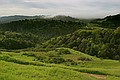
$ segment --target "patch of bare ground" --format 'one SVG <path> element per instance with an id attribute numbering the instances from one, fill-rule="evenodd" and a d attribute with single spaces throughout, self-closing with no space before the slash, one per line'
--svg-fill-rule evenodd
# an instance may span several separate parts
<path id="1" fill-rule="evenodd" d="M 81 72 L 81 74 L 89 76 L 94 77 L 99 80 L 106 80 L 106 75 L 101 75 L 95 74 L 85 73 Z"/>

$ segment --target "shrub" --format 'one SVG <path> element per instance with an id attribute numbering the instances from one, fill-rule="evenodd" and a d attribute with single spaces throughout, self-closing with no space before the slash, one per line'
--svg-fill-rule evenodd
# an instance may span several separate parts
<path id="1" fill-rule="evenodd" d="M 35 54 L 33 53 L 24 53 L 21 55 L 33 56 L 35 57 Z"/>
<path id="2" fill-rule="evenodd" d="M 82 57 L 81 57 L 76 60 L 87 61 L 91 61 L 93 59 Z"/>
<path id="3" fill-rule="evenodd" d="M 13 51 L 16 53 L 20 53 L 20 51 L 16 50 L 17 51 Z"/>
<path id="4" fill-rule="evenodd" d="M 60 54 L 71 54 L 71 53 L 69 50 L 65 49 L 56 49 L 55 51 L 59 53 Z"/>
<path id="5" fill-rule="evenodd" d="M 65 65 L 69 66 L 72 65 L 77 65 L 77 63 L 70 59 L 66 59 L 65 63 L 66 61 Z"/>
<path id="6" fill-rule="evenodd" d="M 1 54 L 2 54 L 1 50 L 0 53 Z"/>
<path id="7" fill-rule="evenodd" d="M 56 58 L 52 58 L 53 63 L 59 64 L 65 62 L 65 60 L 63 58 L 59 57 L 54 57 Z"/>

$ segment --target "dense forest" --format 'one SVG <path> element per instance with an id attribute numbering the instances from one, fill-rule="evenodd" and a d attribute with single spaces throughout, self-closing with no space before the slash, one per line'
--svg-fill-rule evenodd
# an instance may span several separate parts
<path id="1" fill-rule="evenodd" d="M 91 21 L 91 23 L 96 24 L 99 26 L 97 27 L 109 28 L 116 29 L 114 28 L 120 27 L 120 14 L 116 14 L 118 15 L 108 16 L 102 19 L 98 19 Z"/>
<path id="2" fill-rule="evenodd" d="M 120 59 L 120 28 L 119 26 L 116 30 L 108 29 L 101 29 L 85 30 L 81 29 L 65 36 L 61 36 L 56 38 L 51 38 L 53 39 L 46 41 L 48 42 L 43 43 L 43 48 L 51 48 L 66 47 L 79 51 L 89 54 L 93 56 L 101 57 L 103 58 L 116 59 Z"/>
<path id="3" fill-rule="evenodd" d="M 120 26 L 119 22 L 120 20 L 120 16 L 119 14 L 117 15 L 105 17 L 104 19 L 100 19 L 89 21 L 91 22 L 86 21 L 82 21 L 78 19 L 72 18 L 68 16 L 68 17 L 61 16 L 57 16 L 53 18 L 45 19 L 39 19 L 41 18 L 35 19 L 28 19 L 16 21 L 11 22 L 7 23 L 0 24 L 0 48 L 3 49 L 22 49 L 27 48 L 44 49 L 49 50 L 61 47 L 65 47 L 73 49 L 79 51 L 83 52 L 90 55 L 99 57 L 103 58 L 112 59 L 120 59 Z M 92 25 L 96 25 L 96 27 L 94 29 Z M 90 26 L 87 25 L 89 24 Z"/>
<path id="4" fill-rule="evenodd" d="M 13 32 L 7 31 L 3 32 L 5 31 L 0 31 L 0 48 L 3 49 L 21 49 L 31 47 L 36 47 L 34 46 L 38 43 L 39 39 L 38 36 L 35 35 L 31 33 L 25 33 L 27 34 Z"/>
<path id="5" fill-rule="evenodd" d="M 8 23 L 2 24 L 0 24 L 0 30 L 3 31 L 10 31 L 22 33 L 32 33 L 40 37 L 38 38 L 42 41 L 47 40 L 53 37 L 56 37 L 68 34 L 69 33 L 71 33 L 78 29 L 79 29 L 84 26 L 86 26 L 86 24 L 80 21 L 79 22 L 71 21 L 54 20 L 50 19 L 33 19 L 29 20 L 28 19 L 24 20 L 21 20 Z"/>

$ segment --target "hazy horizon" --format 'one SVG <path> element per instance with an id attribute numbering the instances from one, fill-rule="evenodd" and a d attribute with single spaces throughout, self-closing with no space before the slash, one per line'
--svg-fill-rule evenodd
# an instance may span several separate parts
<path id="1" fill-rule="evenodd" d="M 50 16 L 59 15 L 63 15 L 75 17 L 80 18 L 100 18 L 110 15 L 114 15 L 120 13 L 120 0 L 6 0 L 8 1 L 4 0 L 0 0 L 0 6 L 1 4 L 0 11 L 0 16 L 4 16 L 19 15 L 25 15 L 29 16 L 42 15 L 52 15 Z"/>

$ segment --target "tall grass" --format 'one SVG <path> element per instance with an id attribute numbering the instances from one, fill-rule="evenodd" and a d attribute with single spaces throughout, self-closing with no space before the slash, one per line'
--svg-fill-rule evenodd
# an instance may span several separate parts
<path id="1" fill-rule="evenodd" d="M 4 79 L 8 80 L 12 80 L 12 78 L 8 77 L 5 77 L 7 76 L 10 74 L 10 75 L 11 77 L 12 75 L 14 80 L 35 80 L 33 79 L 37 80 L 37 79 L 38 78 L 37 75 L 31 75 L 33 71 L 37 72 L 35 71 L 37 70 L 32 70 L 31 72 L 27 71 L 25 73 L 28 74 L 28 72 L 31 76 L 35 76 L 36 78 L 33 78 L 29 77 L 32 79 L 27 78 L 27 79 L 25 77 L 21 77 L 21 79 L 16 79 L 16 75 L 13 75 L 11 74 L 8 72 L 2 73 L 5 71 L 9 69 L 9 70 L 13 70 L 14 73 L 16 70 L 16 67 L 15 66 L 17 66 L 20 68 L 25 67 L 29 67 L 34 68 L 33 67 L 38 69 L 40 67 L 45 69 L 45 68 L 49 70 L 50 69 L 52 68 L 53 70 L 52 76 L 50 75 L 46 75 L 52 80 L 56 80 L 60 79 L 59 73 L 60 74 L 63 72 L 60 73 L 58 71 L 62 69 L 63 70 L 68 71 L 68 74 L 67 71 L 65 75 L 68 75 L 69 73 L 69 71 L 71 71 L 71 75 L 73 75 L 72 72 L 74 72 L 78 74 L 78 73 L 82 72 L 92 74 L 105 75 L 107 76 L 107 80 L 115 80 L 120 79 L 120 65 L 119 61 L 111 60 L 105 60 L 95 59 L 95 58 L 91 61 L 82 61 L 78 63 L 76 64 L 78 65 L 71 65 L 67 66 L 63 64 L 44 63 L 39 61 L 40 60 L 32 60 L 37 58 L 35 57 L 38 56 L 46 56 L 55 57 L 59 57 L 58 55 L 57 56 L 54 52 L 54 54 L 50 54 L 53 53 L 54 51 L 48 53 L 47 52 L 43 53 L 45 52 L 26 52 L 23 56 L 23 52 L 18 53 L 8 52 L 2 52 L 2 54 L 0 54 L 0 66 L 1 70 L 3 68 L 2 64 L 3 66 L 3 63 L 5 68 L 3 70 L 5 70 L 1 73 L 0 74 L 0 80 L 4 80 Z M 72 59 L 70 56 L 66 56 L 69 58 L 74 60 L 75 59 L 74 57 L 76 56 L 73 56 L 78 54 L 83 56 L 82 54 L 79 54 L 79 52 L 75 53 L 74 51 L 70 50 L 70 54 L 65 54 L 61 53 L 63 54 L 60 56 L 61 57 L 64 58 L 66 58 L 65 55 L 71 55 L 72 53 L 73 57 Z M 49 78 L 44 78 L 45 77 L 44 75 L 41 76 L 44 76 L 44 77 L 39 79 L 38 80 L 46 80 Z M 24 72 L 22 72 L 18 73 L 20 72 L 16 73 L 17 74 L 22 74 L 20 75 L 24 74 L 25 75 Z M 71 80 L 74 78 L 72 78 L 70 79 L 71 76 L 69 76 L 65 77 Z M 84 78 L 83 80 L 89 80 L 88 78 Z M 81 79 L 82 80 L 79 76 L 79 79 L 75 77 L 76 79 L 77 80 Z M 55 71 L 57 72 L 56 75 L 54 75 Z M 62 80 L 68 80 L 64 78 L 63 78 Z M 54 76 L 55 76 L 55 78 L 50 78 Z M 87 55 L 88 59 L 89 57 L 89 55 Z M 6 69 L 6 66 L 10 66 L 8 67 Z M 21 69 L 17 69 L 18 70 L 22 71 L 21 70 Z M 57 71 L 55 70 L 53 69 L 57 69 Z M 2 75 L 6 75 L 6 76 L 2 76 Z M 86 58 L 86 54 L 85 56 Z M 69 61 L 71 61 L 70 59 Z M 16 65 L 14 66 L 12 65 Z M 42 73 L 41 71 L 40 73 Z M 37 74 L 39 74 L 38 72 Z M 30 75 L 26 75 L 28 76 Z M 88 77 L 87 75 L 86 77 Z M 92 80 L 91 78 L 90 80 Z M 90 57 L 91 59 L 91 56 Z M 57 78 L 59 79 L 56 79 Z"/>

